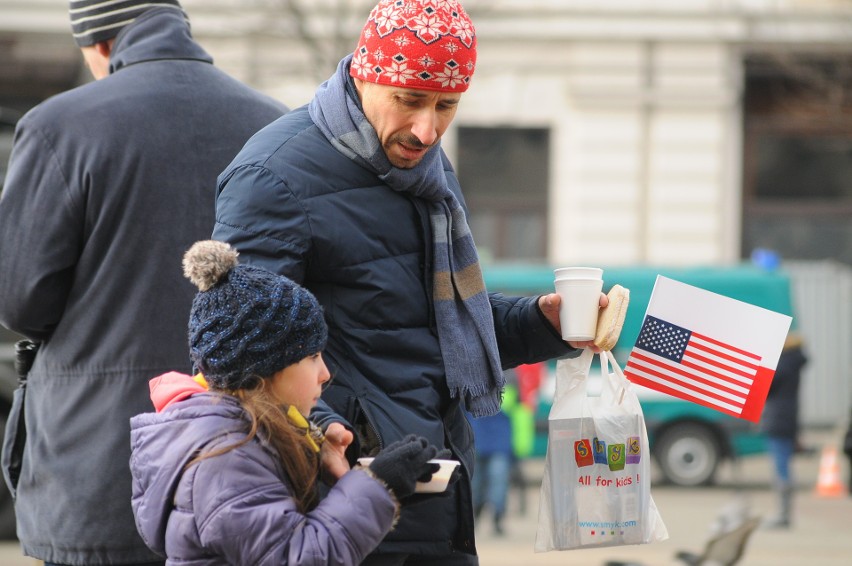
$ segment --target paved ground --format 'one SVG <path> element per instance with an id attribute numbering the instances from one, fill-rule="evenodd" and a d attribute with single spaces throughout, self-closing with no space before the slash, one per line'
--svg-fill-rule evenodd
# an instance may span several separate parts
<path id="1" fill-rule="evenodd" d="M 544 566 L 548 565 L 603 566 L 609 560 L 619 560 L 643 566 L 665 566 L 682 564 L 673 557 L 679 550 L 700 551 L 703 547 L 711 525 L 721 509 L 735 500 L 748 502 L 753 513 L 767 516 L 774 511 L 774 498 L 769 488 L 771 471 L 768 459 L 763 456 L 745 459 L 738 468 L 728 465 L 723 469 L 717 487 L 685 490 L 654 485 L 651 492 L 671 536 L 666 542 L 645 545 L 537 554 L 533 552 L 538 512 L 538 486 L 534 485 L 526 490 L 526 511 L 522 512 L 522 500 L 518 492 L 512 492 L 510 503 L 512 516 L 506 522 L 506 537 L 494 537 L 487 520 L 478 526 L 478 544 L 482 566 Z M 848 566 L 852 563 L 852 538 L 849 526 L 852 515 L 852 496 L 820 497 L 814 494 L 821 456 L 797 457 L 794 466 L 797 482 L 794 529 L 786 531 L 757 530 L 749 540 L 741 566 Z M 17 543 L 0 543 L 0 566 L 37 566 L 40 562 L 21 556 Z M 838 442 L 837 433 L 815 431 L 804 434 L 805 443 L 820 447 Z M 543 462 L 537 460 L 526 463 L 528 479 L 540 478 Z M 841 455 L 841 479 L 848 478 L 848 465 Z"/>
<path id="2" fill-rule="evenodd" d="M 674 557 L 681 550 L 697 552 L 703 549 L 711 526 L 721 510 L 736 500 L 748 503 L 753 514 L 768 516 L 775 512 L 775 498 L 770 489 L 771 468 L 768 458 L 762 456 L 744 459 L 738 469 L 729 464 L 723 469 L 717 487 L 694 489 L 652 486 L 652 495 L 668 529 L 670 538 L 660 543 L 599 549 L 538 553 L 533 552 L 538 512 L 538 487 L 527 489 L 527 514 L 520 514 L 520 495 L 513 492 L 511 504 L 515 514 L 506 524 L 507 536 L 500 538 L 495 537 L 487 520 L 478 526 L 478 545 L 482 566 L 542 566 L 549 565 L 602 566 L 609 560 L 628 562 L 633 566 L 653 566 L 684 565 Z M 852 566 L 852 538 L 849 526 L 852 515 L 852 496 L 818 497 L 815 489 L 821 457 L 819 452 L 813 456 L 797 456 L 794 463 L 797 486 L 793 529 L 783 531 L 760 529 L 754 532 L 748 542 L 740 566 Z M 837 435 L 833 432 L 811 432 L 804 436 L 805 442 L 813 446 L 837 445 Z M 841 453 L 841 478 L 845 482 L 848 477 L 848 464 Z M 542 466 L 527 465 L 530 475 Z"/>

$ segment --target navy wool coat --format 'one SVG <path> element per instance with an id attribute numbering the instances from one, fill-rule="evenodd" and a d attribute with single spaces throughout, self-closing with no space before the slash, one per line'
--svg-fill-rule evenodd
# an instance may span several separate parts
<path id="1" fill-rule="evenodd" d="M 138 563 L 158 560 L 137 534 L 130 505 L 130 416 L 151 410 L 147 380 L 168 370 L 190 371 L 186 325 L 195 287 L 182 276 L 181 258 L 193 242 L 208 238 L 213 225 L 215 179 L 251 135 L 287 111 L 284 106 L 252 90 L 215 68 L 209 55 L 192 38 L 182 12 L 169 7 L 147 11 L 120 32 L 114 43 L 109 76 L 48 99 L 25 115 L 18 124 L 0 209 L 0 324 L 43 343 L 29 377 L 25 406 L 27 436 L 17 494 L 17 533 L 26 554 L 52 563 Z M 10 423 L 21 408 L 18 402 Z"/>

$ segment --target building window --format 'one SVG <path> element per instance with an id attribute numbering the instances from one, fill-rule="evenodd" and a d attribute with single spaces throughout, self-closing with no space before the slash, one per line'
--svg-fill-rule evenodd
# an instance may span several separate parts
<path id="1" fill-rule="evenodd" d="M 545 261 L 547 248 L 547 200 L 549 180 L 549 130 L 540 128 L 480 127 L 459 127 L 457 145 L 458 149 L 457 172 L 468 207 L 471 230 L 483 261 Z"/>
<path id="2" fill-rule="evenodd" d="M 745 126 L 744 131 L 743 256 L 748 257 L 754 248 L 774 249 L 787 259 L 833 259 L 852 264 L 852 73 L 852 57 L 847 55 L 832 57 L 787 56 L 783 58 L 764 55 L 750 57 L 746 62 Z"/>

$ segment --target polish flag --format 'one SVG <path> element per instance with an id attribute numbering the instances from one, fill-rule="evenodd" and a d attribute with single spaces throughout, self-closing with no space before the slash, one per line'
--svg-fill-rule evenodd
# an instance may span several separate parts
<path id="1" fill-rule="evenodd" d="M 753 422 L 759 421 L 784 341 L 792 321 L 790 317 L 663 277 L 658 275 L 638 338 L 628 358 L 624 373 L 631 382 Z"/>

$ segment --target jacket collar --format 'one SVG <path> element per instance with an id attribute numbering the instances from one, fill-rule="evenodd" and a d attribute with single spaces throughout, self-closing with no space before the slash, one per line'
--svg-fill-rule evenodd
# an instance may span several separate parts
<path id="1" fill-rule="evenodd" d="M 165 7 L 150 10 L 144 13 L 119 33 L 113 46 L 109 70 L 111 74 L 125 67 L 141 62 L 168 59 L 194 60 L 213 64 L 213 58 L 192 39 L 189 24 L 183 12 L 175 8 Z"/>

